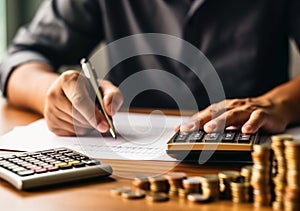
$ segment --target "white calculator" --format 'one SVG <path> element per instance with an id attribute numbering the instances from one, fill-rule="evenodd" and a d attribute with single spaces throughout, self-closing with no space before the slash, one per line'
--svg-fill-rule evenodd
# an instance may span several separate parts
<path id="1" fill-rule="evenodd" d="M 25 190 L 39 187 L 52 185 L 67 182 L 98 177 L 106 177 L 112 174 L 112 170 L 111 166 L 93 158 L 87 156 L 83 154 L 67 148 L 58 148 L 54 149 L 32 152 L 18 153 L 6 156 L 0 156 L 0 178 L 5 180 L 16 188 L 21 190 Z"/>

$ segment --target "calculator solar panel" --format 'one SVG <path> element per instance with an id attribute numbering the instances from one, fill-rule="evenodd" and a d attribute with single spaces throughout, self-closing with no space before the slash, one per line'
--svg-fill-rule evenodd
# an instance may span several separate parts
<path id="1" fill-rule="evenodd" d="M 244 134 L 237 130 L 226 130 L 223 132 L 218 132 L 206 133 L 200 130 L 187 133 L 183 133 L 179 132 L 175 133 L 171 139 L 167 144 L 167 153 L 171 156 L 179 160 L 204 162 L 206 161 L 198 159 L 207 159 L 207 162 L 219 162 L 252 163 L 251 154 L 253 144 L 259 144 L 262 142 L 266 142 L 270 141 L 265 137 L 262 140 L 258 134 L 259 133 L 251 134 Z M 206 156 L 202 156 L 200 155 L 204 153 L 209 156 L 209 160 Z"/>

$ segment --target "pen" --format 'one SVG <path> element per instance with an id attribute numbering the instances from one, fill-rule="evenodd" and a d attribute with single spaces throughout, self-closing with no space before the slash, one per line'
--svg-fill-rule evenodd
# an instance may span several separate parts
<path id="1" fill-rule="evenodd" d="M 86 58 L 83 58 L 81 61 L 81 65 L 84 73 L 87 78 L 88 78 L 91 85 L 96 95 L 96 97 L 100 105 L 100 109 L 101 111 L 104 115 L 109 125 L 109 131 L 113 138 L 115 139 L 117 138 L 115 128 L 111 119 L 105 110 L 103 100 L 102 94 L 100 90 L 99 89 L 97 81 L 96 82 L 97 76 L 93 66 L 91 64 Z"/>

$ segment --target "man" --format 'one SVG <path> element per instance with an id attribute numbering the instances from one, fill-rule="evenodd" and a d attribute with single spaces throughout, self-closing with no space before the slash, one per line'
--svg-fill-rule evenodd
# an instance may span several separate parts
<path id="1" fill-rule="evenodd" d="M 300 99 L 300 76 L 288 82 L 288 37 L 294 38 L 299 47 L 300 43 L 300 16 L 298 12 L 300 8 L 300 2 L 296 0 L 268 0 L 246 1 L 231 0 L 227 1 L 205 0 L 155 0 L 151 1 L 131 0 L 108 1 L 102 0 L 49 0 L 44 2 L 33 21 L 28 26 L 21 28 L 1 65 L 1 88 L 4 94 L 12 104 L 28 108 L 44 115 L 49 128 L 58 135 L 75 135 L 75 125 L 77 134 L 86 134 L 92 127 L 104 132 L 108 130 L 108 125 L 88 94 L 88 85 L 84 79 L 78 90 L 78 82 L 82 77 L 77 71 L 69 70 L 60 75 L 56 71 L 60 66 L 78 64 L 81 58 L 89 54 L 100 41 L 109 43 L 130 35 L 146 33 L 158 33 L 172 35 L 187 41 L 202 51 L 212 63 L 222 82 L 227 100 L 220 102 L 211 102 L 216 106 L 209 106 L 210 102 L 204 87 L 194 74 L 178 62 L 156 55 L 146 55 L 136 58 L 129 58 L 111 70 L 107 80 L 101 81 L 99 85 L 103 93 L 105 108 L 110 116 L 120 107 L 123 100 L 117 86 L 132 75 L 144 69 L 160 69 L 165 70 L 179 78 L 187 85 L 197 102 L 200 110 L 192 117 L 190 122 L 181 126 L 181 130 L 192 130 L 199 127 L 209 132 L 221 129 L 222 124 L 226 119 L 226 126 L 239 126 L 244 133 L 253 133 L 261 129 L 274 133 L 282 132 L 289 124 L 298 123 L 300 119 L 300 111 L 298 107 Z M 176 103 L 164 92 L 148 90 L 137 96 L 131 105 L 143 107 L 176 108 Z M 152 79 L 144 79 L 154 83 L 163 82 Z"/>

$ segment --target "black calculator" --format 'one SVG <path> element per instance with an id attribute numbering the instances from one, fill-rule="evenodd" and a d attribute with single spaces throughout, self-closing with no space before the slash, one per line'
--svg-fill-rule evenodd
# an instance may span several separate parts
<path id="1" fill-rule="evenodd" d="M 261 136 L 257 133 L 253 134 L 245 134 L 238 130 L 226 130 L 222 132 L 217 132 L 207 133 L 202 130 L 187 133 L 183 133 L 179 131 L 175 133 L 173 137 L 168 141 L 166 150 L 168 154 L 172 157 L 176 158 L 177 160 L 192 161 L 192 162 L 197 161 L 201 163 L 206 162 L 223 162 L 246 163 L 252 163 L 251 153 L 253 144 L 257 144 L 266 143 L 270 141 L 265 136 Z M 207 156 L 202 156 L 200 155 L 206 153 Z M 200 159 L 207 159 L 204 161 L 198 160 Z"/>
<path id="2" fill-rule="evenodd" d="M 67 182 L 91 178 L 98 177 L 105 177 L 112 174 L 112 170 L 111 166 L 100 161 L 73 150 L 66 148 L 57 148 L 53 149 L 40 151 L 20 153 L 6 156 L 0 156 L 0 177 L 8 182 L 16 188 L 21 190 L 25 190 L 45 186 Z"/>

